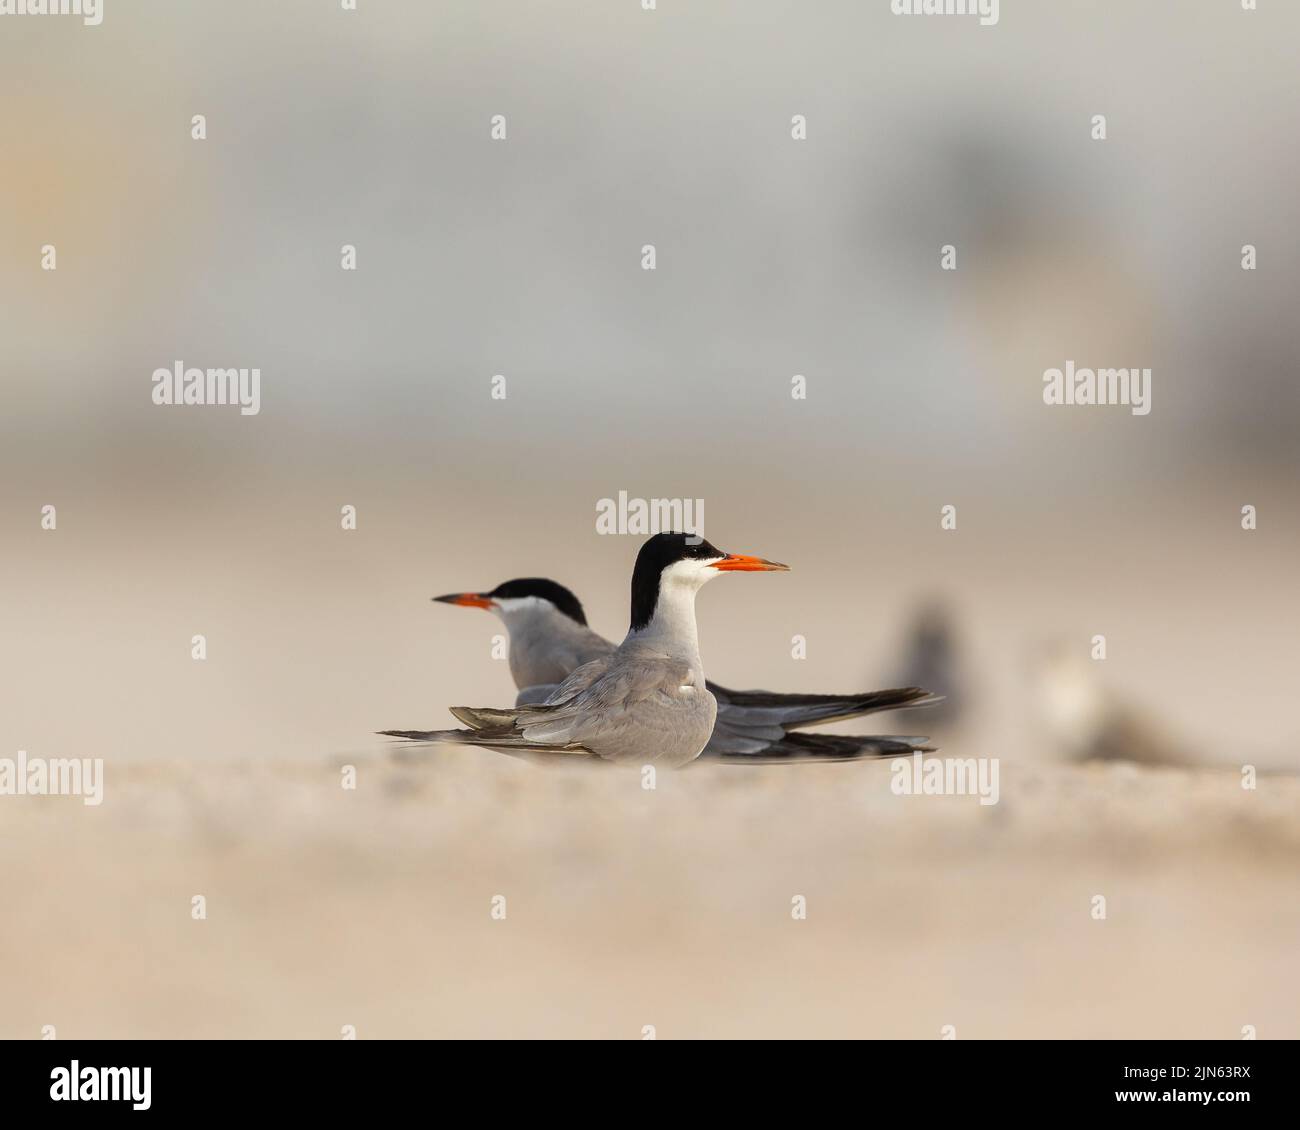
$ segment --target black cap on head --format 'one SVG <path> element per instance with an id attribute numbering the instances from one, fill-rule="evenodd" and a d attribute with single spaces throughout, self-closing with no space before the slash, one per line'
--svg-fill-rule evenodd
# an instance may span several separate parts
<path id="1" fill-rule="evenodd" d="M 657 534 L 644 543 L 638 554 L 631 581 L 631 630 L 637 630 L 646 626 L 653 617 L 658 598 L 660 577 L 664 569 L 680 561 L 690 559 L 719 559 L 728 556 L 700 536 L 674 532 Z"/>
<path id="2" fill-rule="evenodd" d="M 584 611 L 577 597 L 568 589 L 554 581 L 544 578 L 522 578 L 504 582 L 485 595 L 490 598 L 513 599 L 535 597 L 549 601 L 563 614 L 585 626 L 587 622 Z"/>

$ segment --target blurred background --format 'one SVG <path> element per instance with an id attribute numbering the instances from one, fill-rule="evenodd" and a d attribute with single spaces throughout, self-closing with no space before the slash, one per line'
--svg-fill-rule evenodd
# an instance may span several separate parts
<path id="1" fill-rule="evenodd" d="M 888 789 L 882 766 L 712 782 L 666 825 L 662 871 L 640 878 L 646 938 L 679 932 L 692 953 L 711 906 L 741 896 L 782 843 L 736 830 L 739 858 L 709 837 L 771 818 L 790 827 L 813 867 L 833 852 L 873 897 L 823 949 L 849 971 L 879 912 L 904 932 L 889 942 L 984 936 L 1017 1004 L 961 997 L 962 985 L 997 982 L 973 956 L 924 957 L 992 1035 L 1036 1032 L 1022 946 L 1052 950 L 1041 984 L 1095 970 L 1052 1004 L 1070 1034 L 1237 1033 L 1242 968 L 1261 977 L 1257 1006 L 1294 1030 L 1296 913 L 1260 860 L 1293 861 L 1300 796 L 1279 777 L 1265 818 L 1238 786 L 1235 766 L 1298 767 L 1295 700 L 1300 613 L 1300 332 L 1298 7 L 1208 0 L 1002 2 L 1000 19 L 893 17 L 886 2 L 491 2 L 312 1 L 108 2 L 100 28 L 62 17 L 5 18 L 0 29 L 0 381 L 0 516 L 5 531 L 0 609 L 0 751 L 107 759 L 104 808 L 59 799 L 0 802 L 0 831 L 45 880 L 8 876 L 12 952 L 57 935 L 75 958 L 94 931 L 61 925 L 53 907 L 150 891 L 175 902 L 183 938 L 193 880 L 148 869 L 183 859 L 243 891 L 244 935 L 211 944 L 235 983 L 200 1020 L 168 1010 L 175 986 L 217 976 L 201 954 L 186 965 L 143 908 L 106 931 L 153 1008 L 83 985 L 60 1002 L 87 1034 L 308 1034 L 317 980 L 277 997 L 309 941 L 328 970 L 361 906 L 335 864 L 392 911 L 505 842 L 519 849 L 488 874 L 538 886 L 537 852 L 589 906 L 583 938 L 599 934 L 639 857 L 607 813 L 617 786 L 556 779 L 456 753 L 433 771 L 392 765 L 375 729 L 445 726 L 448 704 L 505 705 L 514 694 L 491 616 L 429 603 L 431 595 L 545 574 L 577 590 L 597 631 L 621 637 L 638 538 L 595 534 L 596 501 L 611 496 L 702 498 L 711 541 L 791 563 L 792 574 L 711 585 L 698 604 L 705 669 L 726 685 L 841 692 L 908 681 L 920 670 L 953 699 L 945 716 L 881 717 L 873 730 L 937 734 L 947 755 L 1003 758 L 1035 814 L 999 840 L 1000 811 L 915 801 L 906 820 L 845 808 L 842 789 Z M 643 1021 L 552 1011 L 474 1013 L 476 992 L 507 964 L 532 983 L 524 945 L 461 982 L 465 1008 L 447 1014 L 398 985 L 372 1022 L 396 1034 L 639 1032 Z M 1147 900 L 1143 929 L 1106 954 L 1072 952 L 1052 925 L 1024 920 L 1049 889 L 1123 847 L 1112 876 Z M 751 1012 L 681 1003 L 688 1032 L 928 1034 L 938 1025 L 857 1002 L 852 1021 L 799 1007 L 842 998 L 806 985 Z M 1044 407 L 1041 374 L 1064 363 L 1153 369 L 1152 411 Z M 186 366 L 261 368 L 262 411 L 153 405 L 151 373 Z M 1212 1015 L 1177 991 L 1145 999 L 1119 972 L 1216 929 L 1186 961 L 1234 960 Z M 992 911 L 971 886 L 971 923 L 910 849 L 938 841 L 960 865 L 991 852 L 987 882 L 1023 912 Z M 1137 791 L 1127 767 L 1054 775 L 1061 763 L 1099 758 L 1218 768 L 1226 808 L 1197 816 L 1203 778 L 1168 769 Z M 383 786 L 347 821 L 336 810 L 339 759 L 369 765 Z M 742 916 L 733 945 L 764 938 L 744 991 L 796 956 Z M 650 998 L 671 1001 L 684 969 L 640 955 Z M 907 860 L 907 914 L 872 865 L 878 850 Z M 398 930 L 413 955 L 448 922 L 427 908 Z M 565 927 L 552 924 L 557 984 L 581 985 Z M 32 988 L 7 1011 L 18 1036 L 52 1009 Z M 709 885 L 681 893 L 695 844 L 714 862 Z M 1241 906 L 1205 902 L 1207 857 Z M 1056 835 L 1065 844 L 1032 867 L 1021 861 Z M 262 985 L 248 963 L 281 944 Z M 1164 808 L 1169 821 L 1138 833 L 1139 812 Z M 257 792 L 278 771 L 312 783 Z M 395 936 L 371 918 L 370 953 Z M 339 269 L 343 244 L 356 245 L 358 270 Z M 1108 140 L 1091 140 L 1092 115 L 1106 114 Z M 42 245 L 56 245 L 58 270 L 41 271 Z M 957 530 L 940 529 L 941 506 L 957 506 Z M 184 972 L 155 979 L 162 952 Z M 333 828 L 334 854 L 306 851 Z M 1152 903 L 1148 863 L 1169 905 Z"/>

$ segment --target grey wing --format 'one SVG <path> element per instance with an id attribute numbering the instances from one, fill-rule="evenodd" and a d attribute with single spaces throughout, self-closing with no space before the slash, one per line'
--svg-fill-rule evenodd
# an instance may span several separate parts
<path id="1" fill-rule="evenodd" d="M 607 657 L 586 664 L 574 671 L 561 684 L 540 684 L 519 690 L 514 709 L 455 707 L 449 708 L 454 717 L 469 727 L 469 731 L 379 731 L 385 735 L 425 741 L 461 741 L 472 744 L 484 744 L 489 740 L 522 740 L 522 728 L 540 717 L 548 718 L 555 707 L 565 711 L 567 701 L 600 677 L 608 663 Z"/>
<path id="2" fill-rule="evenodd" d="M 544 708 L 533 715 L 523 710 L 517 724 L 529 741 L 577 743 L 609 759 L 653 757 L 662 750 L 674 756 L 688 748 L 690 758 L 700 751 L 712 725 L 714 709 L 712 697 L 704 687 L 697 687 L 690 698 L 683 700 L 680 689 L 693 680 L 690 665 L 661 657 L 623 657 L 617 665 L 601 659 L 576 670 Z M 603 669 L 590 674 L 588 669 L 599 666 Z"/>
<path id="3" fill-rule="evenodd" d="M 850 694 L 778 693 L 763 691 L 740 691 L 724 687 L 710 681 L 708 687 L 718 700 L 720 723 L 724 720 L 740 729 L 755 725 L 776 724 L 787 730 L 845 720 L 871 713 L 930 705 L 940 701 L 939 697 L 919 687 L 896 688 Z"/>
<path id="4" fill-rule="evenodd" d="M 836 762 L 898 757 L 920 752 L 933 752 L 935 748 L 926 737 L 905 736 L 843 735 L 811 734 L 798 731 L 785 734 L 780 740 L 770 743 L 757 750 L 750 748 L 743 752 L 736 752 L 725 739 L 717 741 L 717 730 L 698 760 L 709 761 L 735 765 L 769 765 L 814 762 Z"/>
<path id="5" fill-rule="evenodd" d="M 582 747 L 579 739 L 568 737 L 580 715 L 582 695 L 594 684 L 598 685 L 610 661 L 608 656 L 583 665 L 557 686 L 538 685 L 521 691 L 515 709 L 452 707 L 450 713 L 469 728 L 464 730 L 418 731 L 381 730 L 384 735 L 425 742 L 445 742 L 486 746 L 505 752 L 558 752 L 588 754 L 592 751 Z"/>
<path id="6" fill-rule="evenodd" d="M 923 706 L 937 700 L 919 688 L 904 688 L 853 695 L 806 695 L 735 691 L 709 683 L 718 703 L 717 722 L 701 758 L 737 760 L 769 758 L 783 763 L 796 760 L 844 760 L 897 754 L 925 746 L 926 738 L 865 736 L 860 738 L 829 736 L 814 741 L 814 735 L 791 734 L 794 728 L 907 706 Z"/>
<path id="7" fill-rule="evenodd" d="M 558 690 L 560 684 L 539 684 L 539 685 L 522 688 L 517 694 L 515 703 L 516 707 L 541 704 L 546 702 L 548 698 Z"/>
<path id="8" fill-rule="evenodd" d="M 583 697 L 592 685 L 603 679 L 610 665 L 610 655 L 592 660 L 577 668 L 560 684 L 544 685 L 525 689 L 518 694 L 513 722 L 520 733 L 530 741 L 547 743 L 553 740 L 560 744 L 581 740 L 567 736 L 591 697 Z"/>
<path id="9" fill-rule="evenodd" d="M 717 707 L 714 698 L 688 664 L 658 655 L 622 654 L 590 662 L 577 670 L 543 703 L 510 709 L 453 707 L 451 713 L 470 728 L 451 731 L 383 731 L 388 735 L 423 741 L 448 742 L 485 746 L 508 752 L 593 754 L 610 761 L 655 761 L 670 765 L 684 765 L 699 755 L 712 731 Z"/>
<path id="10" fill-rule="evenodd" d="M 594 659 L 577 667 L 560 683 L 551 687 L 550 692 L 542 702 L 548 705 L 556 705 L 565 703 L 587 689 L 596 681 L 605 675 L 610 666 L 612 655 L 606 655 Z"/>

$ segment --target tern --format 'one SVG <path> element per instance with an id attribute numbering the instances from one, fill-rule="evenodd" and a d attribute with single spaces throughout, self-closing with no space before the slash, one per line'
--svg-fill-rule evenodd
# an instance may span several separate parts
<path id="1" fill-rule="evenodd" d="M 1037 649 L 1032 673 L 1034 696 L 1046 734 L 1069 761 L 1126 760 L 1148 765 L 1176 766 L 1203 763 L 1202 755 L 1181 746 L 1141 708 L 1113 693 L 1094 676 L 1094 662 L 1079 655 L 1059 639 Z"/>
<path id="2" fill-rule="evenodd" d="M 695 595 L 706 582 L 726 572 L 787 571 L 787 566 L 749 555 L 725 553 L 699 537 L 666 532 L 652 537 L 639 551 L 632 578 L 630 629 L 618 647 L 589 629 L 580 601 L 562 585 L 542 578 L 510 580 L 488 593 L 458 593 L 434 600 L 489 610 L 500 616 L 510 633 L 510 669 L 520 692 L 514 709 L 452 708 L 452 713 L 470 729 L 443 731 L 382 731 L 386 736 L 487 746 L 507 752 L 591 755 L 608 761 L 683 766 L 701 756 L 746 764 L 852 760 L 929 750 L 925 738 L 816 735 L 788 732 L 794 728 L 939 700 L 916 687 L 847 695 L 807 695 L 731 690 L 706 681 L 700 658 L 695 616 Z"/>
<path id="3" fill-rule="evenodd" d="M 942 702 L 927 715 L 928 724 L 946 729 L 956 726 L 960 720 L 965 701 L 963 673 L 952 609 L 940 599 L 932 598 L 916 610 L 903 649 L 905 657 L 900 678 L 906 683 L 927 687 L 942 697 Z"/>

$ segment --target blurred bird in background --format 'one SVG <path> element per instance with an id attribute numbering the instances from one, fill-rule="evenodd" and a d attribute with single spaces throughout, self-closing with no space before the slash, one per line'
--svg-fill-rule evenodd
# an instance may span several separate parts
<path id="1" fill-rule="evenodd" d="M 899 679 L 901 685 L 924 687 L 942 699 L 927 709 L 926 720 L 936 729 L 954 729 L 961 720 L 967 701 L 955 623 L 956 617 L 951 605 L 940 596 L 930 596 L 917 607 L 907 630 L 904 643 L 904 658 Z"/>

